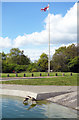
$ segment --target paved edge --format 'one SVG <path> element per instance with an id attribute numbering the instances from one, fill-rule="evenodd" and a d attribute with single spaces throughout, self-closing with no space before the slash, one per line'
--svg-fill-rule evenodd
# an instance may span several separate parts
<path id="1" fill-rule="evenodd" d="M 77 98 L 77 91 L 75 92 L 68 93 L 66 94 L 61 94 L 63 95 L 56 96 L 52 98 L 48 98 L 47 100 L 52 101 L 52 102 L 60 104 L 64 106 L 72 108 L 79 111 L 79 108 Z"/>
<path id="2" fill-rule="evenodd" d="M 45 93 L 36 93 L 27 91 L 17 90 L 4 89 L 0 89 L 0 95 L 5 95 L 16 96 L 25 98 L 25 97 L 29 95 L 29 96 L 33 97 L 38 100 L 42 100 L 46 99 L 52 102 L 60 104 L 64 106 L 66 106 L 72 108 L 76 110 L 79 110 L 79 106 L 77 106 L 77 92 L 59 92 Z"/>
<path id="3" fill-rule="evenodd" d="M 30 92 L 28 91 L 16 90 L 4 89 L 0 89 L 0 94 L 3 95 L 8 95 L 21 97 L 25 98 L 25 97 L 29 95 L 30 96 L 35 98 L 36 100 L 37 94 L 37 93 Z"/>

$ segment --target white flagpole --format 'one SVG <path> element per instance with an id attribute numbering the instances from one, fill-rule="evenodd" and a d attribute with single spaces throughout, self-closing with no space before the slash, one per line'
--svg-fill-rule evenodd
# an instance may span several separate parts
<path id="1" fill-rule="evenodd" d="M 49 33 L 48 38 L 49 40 L 48 45 L 49 49 L 48 62 L 48 73 L 50 73 L 50 10 L 48 10 L 48 16 L 49 18 L 48 17 L 49 21 L 48 25 L 49 23 L 48 28 L 49 26 L 48 31 Z"/>

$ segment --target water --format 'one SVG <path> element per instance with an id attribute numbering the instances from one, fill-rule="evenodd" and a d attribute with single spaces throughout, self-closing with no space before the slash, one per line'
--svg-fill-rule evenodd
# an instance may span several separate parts
<path id="1" fill-rule="evenodd" d="M 28 104 L 29 105 L 24 105 L 23 102 L 23 98 L 10 96 L 2 96 L 2 118 L 77 118 L 77 112 L 75 110 L 71 109 L 68 108 L 54 103 L 45 101 L 41 101 L 36 104 L 32 105 Z M 1 101 L 1 96 L 0 98 L 0 103 Z"/>

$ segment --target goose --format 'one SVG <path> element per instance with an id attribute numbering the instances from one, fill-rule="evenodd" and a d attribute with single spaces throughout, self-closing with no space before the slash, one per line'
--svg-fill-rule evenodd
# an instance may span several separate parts
<path id="1" fill-rule="evenodd" d="M 33 104 L 33 101 L 37 101 L 35 98 L 28 96 L 24 99 L 23 103 L 26 102 L 28 102 L 28 100 L 31 100 Z"/>
<path id="2" fill-rule="evenodd" d="M 23 101 L 23 103 L 28 101 L 28 100 L 32 98 L 29 96 L 27 96 Z"/>
<path id="3" fill-rule="evenodd" d="M 37 101 L 35 98 L 31 97 L 30 99 L 33 101 Z"/>
<path id="4" fill-rule="evenodd" d="M 37 100 L 35 98 L 31 97 L 30 100 L 32 101 L 32 105 L 34 105 L 38 102 L 36 102 Z"/>

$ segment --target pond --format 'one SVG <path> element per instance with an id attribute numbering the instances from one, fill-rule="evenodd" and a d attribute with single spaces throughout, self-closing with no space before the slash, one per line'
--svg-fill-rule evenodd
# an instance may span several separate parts
<path id="1" fill-rule="evenodd" d="M 19 97 L 9 96 L 2 96 L 2 102 L 1 101 L 1 96 L 0 99 L 0 103 L 2 103 L 2 113 L 2 118 L 77 118 L 77 114 L 76 110 L 71 109 L 57 104 L 47 101 L 43 100 L 45 101 L 39 101 L 35 104 L 23 104 L 23 98 Z M 1 116 L 1 112 L 0 114 Z"/>

